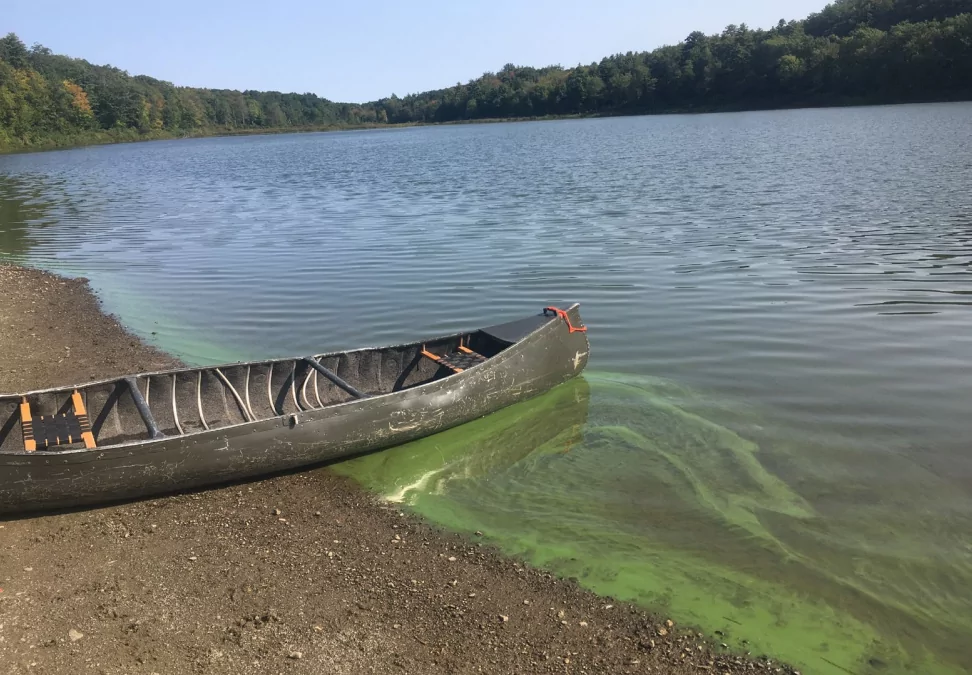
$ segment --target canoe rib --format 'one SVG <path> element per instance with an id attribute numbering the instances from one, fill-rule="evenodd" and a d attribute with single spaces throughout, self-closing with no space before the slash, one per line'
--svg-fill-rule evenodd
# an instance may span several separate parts
<path id="1" fill-rule="evenodd" d="M 306 373 L 304 376 L 301 388 L 301 395 L 300 397 L 303 401 L 305 410 L 312 410 L 318 407 L 323 407 L 321 406 L 314 406 L 313 402 L 309 399 L 307 392 L 307 388 L 312 378 L 316 378 L 316 371 L 312 368 L 308 368 Z"/>
<path id="2" fill-rule="evenodd" d="M 201 390 L 202 388 L 203 371 L 201 369 L 198 374 L 196 392 L 197 408 L 200 420 L 204 429 L 208 431 L 210 427 L 205 418 L 203 410 Z"/>
<path id="3" fill-rule="evenodd" d="M 251 366 L 247 365 L 244 385 L 246 409 L 251 420 L 255 420 L 256 419 L 251 406 L 249 388 L 249 383 L 251 371 Z"/>
<path id="4" fill-rule="evenodd" d="M 267 392 L 269 404 L 272 415 L 282 414 L 282 410 L 278 413 L 274 400 L 272 390 L 273 362 L 271 362 L 269 366 L 269 370 L 266 377 L 267 379 Z"/>
<path id="5" fill-rule="evenodd" d="M 177 374 L 173 372 L 172 379 L 172 395 L 171 400 L 173 417 L 176 428 L 181 436 L 185 434 L 185 433 L 180 423 L 178 414 L 177 405 L 176 384 L 177 386 Z"/>
<path id="6" fill-rule="evenodd" d="M 315 397 L 318 404 L 318 408 L 322 408 L 325 407 L 320 397 L 320 393 L 318 383 L 318 373 L 316 369 L 312 369 L 311 372 L 313 375 L 313 382 Z"/>
<path id="7" fill-rule="evenodd" d="M 245 421 L 254 421 L 239 393 L 232 384 L 226 377 L 219 368 L 215 368 L 214 371 L 217 376 L 221 381 L 230 391 L 241 410 Z"/>

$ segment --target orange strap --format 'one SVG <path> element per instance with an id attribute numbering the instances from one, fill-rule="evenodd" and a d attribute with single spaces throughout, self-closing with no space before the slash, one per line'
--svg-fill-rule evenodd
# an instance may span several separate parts
<path id="1" fill-rule="evenodd" d="M 443 362 L 441 357 L 435 354 L 428 351 L 423 344 L 423 347 L 420 353 L 424 356 L 440 364 L 453 370 L 454 372 L 459 373 L 463 372 L 464 369 L 453 366 L 447 363 Z"/>
<path id="2" fill-rule="evenodd" d="M 566 311 L 555 307 L 545 307 L 543 313 L 552 312 L 563 319 L 567 325 L 570 333 L 581 332 L 587 332 L 587 327 L 585 326 L 575 327 L 571 322 Z"/>
<path id="3" fill-rule="evenodd" d="M 24 442 L 24 447 L 26 452 L 32 452 L 36 451 L 37 445 L 33 435 L 32 418 L 29 404 L 25 396 L 20 405 L 21 419 Z"/>
<path id="4" fill-rule="evenodd" d="M 86 448 L 90 449 L 96 447 L 96 443 L 89 422 L 81 394 L 76 389 L 71 396 L 75 414 L 78 418 L 80 427 L 82 432 L 81 436 Z"/>

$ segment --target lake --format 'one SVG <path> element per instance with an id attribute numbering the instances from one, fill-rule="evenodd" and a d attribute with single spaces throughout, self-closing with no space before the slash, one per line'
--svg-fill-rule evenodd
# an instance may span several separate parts
<path id="1" fill-rule="evenodd" d="M 336 470 L 448 527 L 483 532 L 492 543 L 611 597 L 633 600 L 716 636 L 734 649 L 783 658 L 813 673 L 962 673 L 972 668 L 972 275 L 972 103 L 434 127 L 335 133 L 168 141 L 0 157 L 0 259 L 90 278 L 106 307 L 141 336 L 194 363 L 310 353 L 431 336 L 579 302 L 593 342 L 588 374 L 548 395 L 432 438 L 336 466 Z"/>

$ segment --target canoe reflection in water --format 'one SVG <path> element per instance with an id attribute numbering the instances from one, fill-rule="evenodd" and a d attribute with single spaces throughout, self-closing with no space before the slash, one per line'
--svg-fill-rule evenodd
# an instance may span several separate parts
<path id="1" fill-rule="evenodd" d="M 535 463 L 555 460 L 583 443 L 590 405 L 590 386 L 584 378 L 575 378 L 540 396 L 443 433 L 336 465 L 334 471 L 350 476 L 381 493 L 387 501 L 411 503 L 425 495 L 442 493 L 451 488 L 463 490 L 463 481 L 498 479 L 507 472 L 528 474 Z"/>

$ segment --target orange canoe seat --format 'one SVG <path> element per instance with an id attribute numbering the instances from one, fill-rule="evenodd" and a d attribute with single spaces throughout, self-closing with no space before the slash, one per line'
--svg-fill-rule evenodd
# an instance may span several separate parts
<path id="1" fill-rule="evenodd" d="M 39 449 L 48 449 L 53 447 L 83 443 L 86 448 L 92 448 L 96 446 L 90 423 L 80 393 L 76 391 L 71 396 L 72 409 L 58 414 L 33 417 L 31 413 L 29 404 L 25 398 L 21 401 L 20 408 L 25 450 L 31 452 Z"/>
<path id="2" fill-rule="evenodd" d="M 458 373 L 485 361 L 486 357 L 464 346 L 461 341 L 457 351 L 453 353 L 444 355 L 438 355 L 429 351 L 423 346 L 420 354 Z"/>

